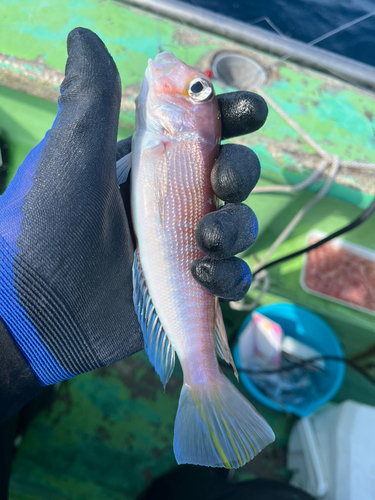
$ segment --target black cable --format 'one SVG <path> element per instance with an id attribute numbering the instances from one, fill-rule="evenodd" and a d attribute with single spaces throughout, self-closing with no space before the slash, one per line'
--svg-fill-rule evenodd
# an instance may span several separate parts
<path id="1" fill-rule="evenodd" d="M 357 227 L 370 217 L 375 211 L 375 199 L 366 210 L 364 210 L 359 217 L 352 222 L 346 226 L 328 236 L 317 242 L 305 248 L 270 262 L 266 264 L 259 269 L 253 273 L 253 276 L 270 267 L 308 252 L 339 236 L 343 234 L 348 232 Z"/>
<path id="2" fill-rule="evenodd" d="M 264 374 L 271 374 L 285 372 L 294 370 L 294 369 L 308 365 L 316 361 L 321 360 L 344 362 L 353 369 L 362 375 L 366 380 L 375 385 L 375 378 L 370 375 L 364 370 L 354 362 L 349 359 L 336 356 L 329 356 L 322 355 L 316 357 L 310 358 L 306 360 L 302 360 L 297 363 L 293 364 L 289 366 L 283 367 L 277 369 L 265 370 L 255 370 L 238 368 L 238 372 L 246 373 L 255 375 Z M 230 369 L 230 366 L 220 361 L 220 365 L 229 369 Z"/>

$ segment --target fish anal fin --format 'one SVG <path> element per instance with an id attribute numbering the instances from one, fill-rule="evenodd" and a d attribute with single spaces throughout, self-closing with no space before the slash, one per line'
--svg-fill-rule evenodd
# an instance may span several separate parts
<path id="1" fill-rule="evenodd" d="M 158 316 L 152 301 L 142 269 L 139 256 L 139 250 L 134 251 L 133 270 L 133 299 L 135 308 L 141 327 L 144 339 L 146 352 L 150 360 L 163 383 L 164 389 L 169 379 L 173 372 L 175 364 L 175 351 L 166 334 Z"/>
<path id="2" fill-rule="evenodd" d="M 225 361 L 232 366 L 235 376 L 239 382 L 238 374 L 232 355 L 228 342 L 226 331 L 220 306 L 219 300 L 216 296 L 215 301 L 215 341 L 216 351 L 219 356 Z"/>

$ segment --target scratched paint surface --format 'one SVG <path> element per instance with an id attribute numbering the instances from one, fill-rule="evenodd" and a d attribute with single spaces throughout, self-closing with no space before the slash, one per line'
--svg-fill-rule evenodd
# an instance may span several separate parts
<path id="1" fill-rule="evenodd" d="M 0 6 L 0 52 L 25 61 L 25 72 L 28 60 L 38 67 L 37 60 L 56 70 L 63 71 L 66 59 L 66 37 L 69 31 L 77 26 L 84 26 L 94 30 L 106 43 L 118 66 L 124 91 L 139 86 L 149 57 L 155 57 L 159 44 L 165 50 L 171 50 L 188 64 L 197 65 L 206 56 L 224 47 L 224 40 L 192 29 L 183 35 L 181 25 L 151 14 L 140 15 L 140 11 L 115 2 L 96 0 L 69 0 L 62 5 L 58 0 L 36 3 L 31 0 L 4 0 Z M 375 102 L 372 95 L 356 92 L 348 86 L 314 72 L 302 70 L 294 65 L 285 64 L 272 73 L 265 90 L 278 104 L 322 146 L 330 153 L 337 154 L 344 159 L 369 162 L 375 162 Z M 296 182 L 306 176 L 306 170 L 292 147 L 292 154 L 285 153 L 285 144 L 297 145 L 300 152 L 308 154 L 313 152 L 287 123 L 282 120 L 272 109 L 266 126 L 245 141 L 259 153 L 265 174 L 275 181 Z M 341 192 L 333 189 L 333 195 L 356 204 L 366 205 L 369 201 L 366 196 L 360 203 L 351 192 L 349 187 Z M 122 121 L 130 128 L 134 119 L 134 108 L 131 104 L 128 111 L 122 113 Z M 242 47 L 225 41 L 225 49 L 235 50 Z M 271 153 L 276 146 L 283 152 L 274 158 Z"/>
<path id="2" fill-rule="evenodd" d="M 160 383 L 143 352 L 117 365 L 63 383 L 53 406 L 34 421 L 26 434 L 14 464 L 11 485 L 11 499 L 34 500 L 133 499 L 156 477 L 175 466 L 172 448 L 173 425 L 181 383 L 181 373 L 177 370 L 164 395 Z M 0 5 L 0 53 L 23 60 L 23 69 L 13 70 L 21 73 L 30 67 L 43 69 L 44 65 L 63 72 L 66 59 L 66 36 L 73 27 L 82 26 L 92 29 L 103 39 L 118 65 L 124 91 L 138 89 L 149 57 L 155 57 L 159 43 L 191 65 L 201 65 L 209 55 L 222 48 L 234 50 L 239 46 L 195 30 L 184 36 L 179 25 L 113 2 L 96 0 L 35 2 L 31 0 L 3 0 Z M 265 91 L 325 149 L 346 159 L 375 162 L 375 103 L 372 96 L 356 92 L 349 87 L 311 71 L 301 70 L 289 64 L 280 67 L 267 84 Z M 366 347 L 374 336 L 373 326 L 368 315 L 349 310 L 303 292 L 298 283 L 302 257 L 284 264 L 271 272 L 271 294 L 265 296 L 262 302 L 290 300 L 315 310 L 327 320 L 338 334 L 348 353 L 352 354 Z M 51 124 L 57 109 L 55 104 L 1 87 L 0 70 L 0 134 L 8 139 L 11 152 L 11 177 L 28 151 L 40 141 Z M 299 181 L 309 173 L 295 149 L 307 156 L 313 152 L 271 108 L 267 123 L 260 131 L 245 139 L 244 143 L 252 146 L 259 156 L 263 167 L 262 183 Z M 370 197 L 349 186 L 334 186 L 330 192 L 331 197 L 323 200 L 297 228 L 274 256 L 280 256 L 303 246 L 306 233 L 310 228 L 332 231 L 355 217 Z M 257 242 L 245 258 L 251 264 L 262 255 L 270 243 L 296 212 L 312 195 L 306 192 L 296 195 L 250 196 L 247 202 L 257 212 L 261 231 Z M 258 405 L 258 409 L 269 420 L 277 435 L 276 443 L 234 476 L 240 481 L 260 475 L 284 480 L 289 477 L 285 467 L 285 445 L 293 418 L 273 412 Z M 362 388 L 360 379 L 348 379 L 338 398 L 350 398 L 368 402 L 368 388 Z M 348 239 L 374 248 L 374 221 L 370 221 L 360 230 L 351 234 Z M 234 313 L 225 307 L 224 314 L 229 336 L 233 335 L 246 317 L 245 313 Z M 120 139 L 131 134 L 134 116 L 130 91 L 130 105 L 121 115 Z M 321 183 L 312 187 L 316 192 Z"/>
<path id="3" fill-rule="evenodd" d="M 159 40 L 161 40 L 164 48 L 175 52 L 176 57 L 186 59 L 190 65 L 196 64 L 200 57 L 214 46 L 207 43 L 208 37 L 202 33 L 198 34 L 191 51 L 178 44 L 175 38 L 175 28 L 170 22 L 161 19 L 157 21 L 153 16 L 142 16 L 141 23 L 138 11 L 114 2 L 93 0 L 69 0 L 62 5 L 58 0 L 36 3 L 31 0 L 10 1 L 6 0 L 0 4 L 0 52 L 32 61 L 40 57 L 48 65 L 57 69 L 64 70 L 66 59 L 66 38 L 69 31 L 78 26 L 86 27 L 96 32 L 106 44 L 118 66 L 124 87 L 140 82 L 149 58 L 157 55 Z"/>
<path id="4" fill-rule="evenodd" d="M 160 381 L 150 364 L 145 353 L 140 353 L 111 367 L 80 376 L 62 384 L 56 399 L 51 408 L 44 411 L 32 422 L 26 434 L 14 464 L 10 490 L 12 500 L 46 499 L 51 500 L 85 500 L 92 498 L 115 500 L 132 500 L 150 484 L 152 480 L 176 466 L 172 447 L 174 422 L 182 380 L 179 366 L 168 383 L 165 394 L 162 389 Z M 274 467 L 274 477 L 284 480 L 288 476 L 284 465 L 280 465 L 280 445 L 285 446 L 285 436 L 291 425 L 292 417 L 275 418 L 275 430 L 279 436 L 279 443 L 268 448 L 261 459 L 243 468 L 235 477 L 246 479 L 258 469 L 263 461 L 268 461 L 268 468 Z M 258 405 L 257 409 L 268 416 L 274 414 Z"/>
<path id="5" fill-rule="evenodd" d="M 173 451 L 171 445 L 173 430 L 173 420 L 180 383 L 179 377 L 172 377 L 166 395 L 160 389 L 159 382 L 143 352 L 117 365 L 84 375 L 63 384 L 51 409 L 44 412 L 34 421 L 26 435 L 20 454 L 15 463 L 11 486 L 12 498 L 78 499 L 83 500 L 90 498 L 121 500 L 132 498 L 156 476 L 168 469 L 173 463 Z"/>
<path id="6" fill-rule="evenodd" d="M 129 106 L 121 114 L 122 123 L 129 129 L 134 120 L 133 100 L 144 73 L 148 58 L 155 56 L 159 45 L 165 50 L 173 50 L 175 54 L 189 64 L 196 65 L 206 57 L 223 48 L 231 50 L 245 49 L 237 45 L 197 30 L 187 29 L 178 24 L 118 3 L 98 0 L 68 1 L 62 6 L 58 0 L 36 3 L 31 0 L 6 0 L 0 4 L 0 53 L 25 61 L 23 68 L 26 72 L 28 62 L 38 69 L 38 60 L 54 70 L 63 71 L 66 59 L 66 37 L 69 31 L 77 26 L 84 26 L 94 30 L 106 43 L 118 66 L 125 95 L 129 95 Z M 372 96 L 357 92 L 350 87 L 312 71 L 304 70 L 291 64 L 285 64 L 271 72 L 265 91 L 328 152 L 349 160 L 375 162 L 375 102 Z M 295 131 L 271 109 L 267 123 L 258 133 L 246 139 L 245 143 L 253 147 L 262 161 L 264 175 L 272 180 L 280 182 L 298 182 L 308 174 L 303 162 L 296 152 L 311 155 L 314 151 L 300 139 Z M 363 207 L 370 201 L 366 194 L 359 199 L 348 174 L 347 186 L 333 187 L 330 194 Z M 280 150 L 275 158 L 274 148 Z"/>
<path id="7" fill-rule="evenodd" d="M 323 81 L 320 75 L 311 71 L 308 75 L 296 72 L 283 66 L 280 70 L 280 79 L 271 83 L 266 92 L 305 130 L 325 149 L 332 154 L 338 154 L 341 158 L 355 160 L 359 158 L 363 161 L 373 162 L 375 157 L 375 112 L 374 96 L 365 97 L 350 90 L 337 82 Z M 298 134 L 282 121 L 279 131 L 281 141 L 290 138 L 299 139 Z M 264 130 L 267 134 L 270 129 L 265 128 Z"/>

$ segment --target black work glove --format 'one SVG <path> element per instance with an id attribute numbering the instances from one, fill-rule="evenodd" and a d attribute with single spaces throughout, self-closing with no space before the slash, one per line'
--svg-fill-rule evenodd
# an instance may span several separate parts
<path id="1" fill-rule="evenodd" d="M 40 144 L 29 153 L 0 201 L 0 316 L 5 324 L 0 329 L 0 418 L 15 412 L 36 394 L 42 385 L 48 385 L 115 362 L 136 352 L 143 347 L 142 335 L 134 309 L 132 297 L 132 262 L 134 249 L 126 186 L 118 190 L 115 163 L 127 150 L 128 141 L 116 143 L 121 95 L 121 85 L 116 66 L 101 40 L 89 30 L 78 27 L 69 34 L 66 76 L 61 86 L 58 114 L 52 128 Z M 223 146 L 213 172 L 213 186 L 219 197 L 232 203 L 215 214 L 206 215 L 197 228 L 197 241 L 209 257 L 193 265 L 193 275 L 211 292 L 225 298 L 241 298 L 246 291 L 251 281 L 250 272 L 242 261 L 231 258 L 234 254 L 246 248 L 255 240 L 257 229 L 255 216 L 246 206 L 234 204 L 247 196 L 259 177 L 259 164 L 255 155 L 242 146 Z M 223 135 L 228 137 L 255 130 L 263 124 L 267 111 L 264 101 L 254 94 L 236 93 L 220 97 L 223 120 Z"/>

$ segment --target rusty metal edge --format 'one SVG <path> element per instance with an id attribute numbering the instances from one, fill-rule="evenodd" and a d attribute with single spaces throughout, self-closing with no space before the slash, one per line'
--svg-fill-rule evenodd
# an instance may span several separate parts
<path id="1" fill-rule="evenodd" d="M 200 29 L 265 52 L 274 56 L 282 58 L 286 56 L 292 61 L 302 65 L 340 78 L 354 85 L 359 85 L 371 90 L 375 91 L 375 68 L 371 66 L 317 47 L 313 47 L 287 37 L 283 37 L 258 27 L 247 24 L 210 11 L 200 7 L 192 6 L 176 0 L 115 0 L 119 3 L 130 5 L 174 20 L 186 25 Z"/>

